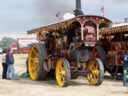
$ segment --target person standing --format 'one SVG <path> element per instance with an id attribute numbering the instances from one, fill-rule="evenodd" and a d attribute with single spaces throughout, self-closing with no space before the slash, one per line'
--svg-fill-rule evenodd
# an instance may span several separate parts
<path id="1" fill-rule="evenodd" d="M 25 75 L 26 73 L 25 77 L 29 77 L 29 73 L 28 66 L 28 58 L 27 56 L 26 63 L 26 70 Z"/>
<path id="2" fill-rule="evenodd" d="M 17 79 L 16 76 L 14 68 L 14 61 L 13 50 L 10 48 L 7 53 L 6 56 L 6 63 L 8 64 L 7 73 L 7 79 L 10 79 L 10 77 L 9 77 L 11 73 L 13 79 L 16 80 Z"/>
<path id="3" fill-rule="evenodd" d="M 8 65 L 6 63 L 6 51 L 8 50 L 4 49 L 3 48 L 2 61 L 2 65 L 3 69 L 2 74 L 2 79 L 7 79 L 7 75 L 6 77 Z"/>

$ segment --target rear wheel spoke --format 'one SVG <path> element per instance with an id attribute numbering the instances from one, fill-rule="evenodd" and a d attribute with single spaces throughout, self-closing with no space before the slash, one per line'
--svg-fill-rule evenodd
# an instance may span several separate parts
<path id="1" fill-rule="evenodd" d="M 39 61 L 38 52 L 36 48 L 37 47 L 32 47 L 30 50 L 30 54 L 29 63 L 30 61 L 29 68 L 30 66 L 29 70 L 30 76 L 34 81 L 37 77 L 38 69 L 39 65 Z"/>

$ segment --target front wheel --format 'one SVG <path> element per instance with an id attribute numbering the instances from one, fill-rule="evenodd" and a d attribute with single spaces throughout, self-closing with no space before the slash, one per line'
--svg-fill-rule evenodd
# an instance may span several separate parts
<path id="1" fill-rule="evenodd" d="M 89 73 L 87 75 L 87 79 L 90 85 L 100 85 L 102 83 L 104 76 L 104 69 L 103 64 L 101 60 L 97 58 L 98 59 L 92 59 L 88 61 L 87 66 L 87 70 L 89 70 Z"/>
<path id="2" fill-rule="evenodd" d="M 66 86 L 71 77 L 71 74 L 69 62 L 65 59 L 63 58 L 61 58 L 57 61 L 55 74 L 57 83 L 59 87 L 63 87 Z"/>

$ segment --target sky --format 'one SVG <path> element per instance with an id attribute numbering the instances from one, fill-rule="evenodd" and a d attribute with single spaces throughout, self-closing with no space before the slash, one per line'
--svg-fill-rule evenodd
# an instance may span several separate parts
<path id="1" fill-rule="evenodd" d="M 0 7 L 0 38 L 5 35 L 9 36 L 9 34 L 15 33 L 18 37 L 19 33 L 23 33 L 26 34 L 26 31 L 45 25 L 53 23 L 59 21 L 57 17 L 56 18 L 56 13 L 59 12 L 60 12 L 62 17 L 65 13 L 69 12 L 73 13 L 73 11 L 75 8 L 75 0 L 1 0 Z M 123 19 L 128 17 L 128 0 L 82 0 L 82 9 L 85 15 L 93 14 L 94 15 L 101 15 L 101 8 L 104 4 L 105 17 L 106 17 L 115 22 L 119 21 L 123 21 L 125 20 Z M 3 33 L 5 34 L 2 34 Z"/>

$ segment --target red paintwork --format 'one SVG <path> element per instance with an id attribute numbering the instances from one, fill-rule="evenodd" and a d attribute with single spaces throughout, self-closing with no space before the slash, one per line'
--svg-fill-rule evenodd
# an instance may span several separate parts
<path id="1" fill-rule="evenodd" d="M 18 53 L 21 53 L 28 54 L 30 49 L 28 48 L 20 48 L 19 50 L 18 48 Z"/>
<path id="2" fill-rule="evenodd" d="M 124 64 L 123 63 L 123 56 L 125 52 L 126 54 L 126 43 L 124 42 L 112 42 L 110 46 L 111 46 L 110 51 L 109 49 L 109 53 L 112 53 L 107 55 L 109 64 L 112 64 L 112 59 L 113 61 L 112 56 L 115 56 L 115 64 L 113 65 L 118 65 L 116 66 Z"/>

